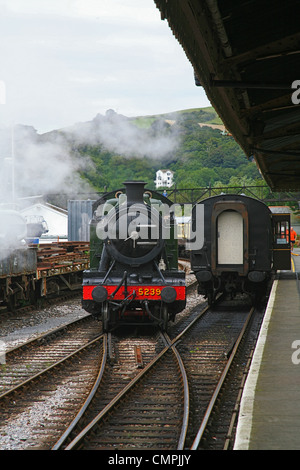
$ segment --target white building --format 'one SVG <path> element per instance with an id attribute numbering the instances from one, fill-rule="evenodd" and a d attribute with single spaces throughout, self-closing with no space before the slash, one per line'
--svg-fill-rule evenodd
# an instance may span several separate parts
<path id="1" fill-rule="evenodd" d="M 68 235 L 68 211 L 47 203 L 36 203 L 20 211 L 22 215 L 29 220 L 34 216 L 41 216 L 45 221 L 48 227 L 48 232 L 41 236 L 41 239 L 51 239 L 55 238 L 66 239 Z"/>
<path id="2" fill-rule="evenodd" d="M 158 170 L 156 173 L 156 180 L 154 181 L 156 185 L 156 189 L 163 187 L 167 187 L 170 188 L 173 184 L 173 179 L 174 173 L 170 170 Z"/>

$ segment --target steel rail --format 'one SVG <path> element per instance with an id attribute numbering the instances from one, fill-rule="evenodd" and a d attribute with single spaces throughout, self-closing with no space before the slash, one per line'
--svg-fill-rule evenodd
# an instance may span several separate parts
<path id="1" fill-rule="evenodd" d="M 111 410 L 146 374 L 150 371 L 169 350 L 174 348 L 176 351 L 175 345 L 182 337 L 207 311 L 211 307 L 207 306 L 204 310 L 200 312 L 197 316 L 176 338 L 169 342 L 163 350 L 154 358 L 152 360 L 126 387 L 116 395 L 110 403 L 106 405 L 103 409 L 74 439 L 64 450 L 74 450 L 87 435 Z M 182 428 L 178 446 L 183 449 L 185 436 L 186 436 L 188 421 L 188 414 L 189 403 L 186 394 L 188 390 L 188 383 L 186 374 L 184 370 L 185 379 L 184 380 L 185 384 L 184 401 L 184 415 Z M 179 367 L 184 369 L 181 358 L 179 362 Z"/>
<path id="2" fill-rule="evenodd" d="M 189 388 L 187 376 L 185 368 L 182 360 L 180 355 L 175 346 L 171 344 L 171 340 L 165 332 L 164 335 L 166 340 L 170 345 L 172 350 L 176 357 L 180 370 L 183 381 L 184 397 L 184 406 L 183 411 L 184 409 L 183 418 L 181 432 L 180 437 L 178 443 L 177 450 L 184 450 L 184 445 L 188 428 L 189 418 Z"/>
<path id="3" fill-rule="evenodd" d="M 37 369 L 39 369 L 42 374 L 44 369 L 41 369 L 42 362 L 47 363 L 44 359 L 38 363 L 33 360 L 32 359 L 32 351 L 34 357 L 40 348 L 49 345 L 52 340 L 55 342 L 58 338 L 58 337 L 63 338 L 62 334 L 66 334 L 66 338 L 69 333 L 73 334 L 73 328 L 79 327 L 86 324 L 88 328 L 87 333 L 89 330 L 91 321 L 93 320 L 91 315 L 86 315 L 86 316 L 73 320 L 45 333 L 39 335 L 13 347 L 5 350 L 5 364 L 7 364 L 9 359 L 15 362 L 18 355 L 22 354 L 22 356 L 20 360 L 23 366 L 22 372 L 17 369 L 23 376 L 27 375 L 26 380 L 24 376 L 21 382 L 18 383 L 20 386 L 36 374 L 38 374 Z M 2 375 L 1 373 L 1 386 L 7 390 L 0 393 L 0 399 L 6 393 L 14 390 L 17 386 L 17 384 L 8 384 L 6 376 L 6 370 L 5 368 Z M 46 357 L 49 357 L 48 364 L 53 363 L 55 356 L 53 358 L 53 353 L 55 353 L 55 346 L 52 350 L 48 350 Z M 9 364 L 8 373 L 9 375 L 11 370 L 14 374 L 15 370 Z M 91 340 L 96 338 L 99 334 L 94 334 Z M 23 353 L 24 351 L 28 359 L 26 360 Z M 31 367 L 35 369 L 35 371 L 30 372 Z M 84 335 L 81 339 L 84 340 Z M 91 336 L 92 332 L 88 335 Z M 82 331 L 86 331 L 83 328 Z M 29 352 L 31 356 L 28 356 Z"/>
<path id="4" fill-rule="evenodd" d="M 50 366 L 44 369 L 25 380 L 14 387 L 6 391 L 0 395 L 0 400 L 6 397 L 15 392 L 21 388 L 25 386 L 44 375 L 53 369 L 79 354 L 83 351 L 91 346 L 102 338 L 103 338 L 103 334 L 101 334 L 88 343 L 74 351 L 58 361 L 54 363 Z"/>
<path id="5" fill-rule="evenodd" d="M 84 323 L 92 319 L 92 315 L 88 314 L 80 318 L 73 320 L 58 327 L 45 333 L 39 335 L 24 342 L 5 351 L 6 358 L 10 355 L 35 344 L 39 344 L 44 340 L 51 337 L 56 335 L 61 332 L 73 326 L 79 325 L 80 323 Z"/>
<path id="6" fill-rule="evenodd" d="M 51 450 L 59 450 L 62 446 L 71 433 L 78 423 L 86 411 L 100 386 L 103 376 L 107 360 L 108 352 L 108 338 L 107 334 L 103 334 L 103 351 L 101 364 L 98 375 L 94 384 L 87 398 L 82 406 L 76 416 L 60 438 L 52 448 Z"/>
<path id="7" fill-rule="evenodd" d="M 229 370 L 235 357 L 236 353 L 241 342 L 243 338 L 248 325 L 256 308 L 252 307 L 249 313 L 241 331 L 238 338 L 235 343 L 225 367 L 213 394 L 206 411 L 196 436 L 190 450 L 197 450 L 199 446 L 201 440 L 216 402 Z"/>
<path id="8" fill-rule="evenodd" d="M 85 427 L 77 436 L 64 450 L 71 450 L 76 448 L 79 444 L 94 427 L 103 419 L 105 415 L 109 413 L 112 409 L 132 388 L 150 371 L 169 350 L 172 345 L 168 345 L 139 373 L 136 377 L 115 396 L 109 404 L 105 406 L 101 412 Z"/>

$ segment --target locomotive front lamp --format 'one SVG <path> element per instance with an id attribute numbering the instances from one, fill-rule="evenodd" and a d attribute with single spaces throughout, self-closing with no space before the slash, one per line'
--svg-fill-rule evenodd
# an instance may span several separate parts
<path id="1" fill-rule="evenodd" d="M 176 289 L 173 288 L 175 287 L 168 286 L 166 287 L 164 287 L 161 292 L 161 298 L 163 302 L 168 303 L 172 303 L 176 300 L 177 294 Z"/>
<path id="2" fill-rule="evenodd" d="M 107 291 L 103 286 L 98 286 L 94 288 L 92 292 L 92 297 L 94 301 L 98 303 L 102 303 L 106 301 L 108 296 Z"/>

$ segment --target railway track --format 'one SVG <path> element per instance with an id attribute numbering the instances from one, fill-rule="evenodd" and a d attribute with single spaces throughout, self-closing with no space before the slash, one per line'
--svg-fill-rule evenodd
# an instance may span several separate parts
<path id="1" fill-rule="evenodd" d="M 11 393 L 15 391 L 33 378 L 43 374 L 77 351 L 86 344 L 90 342 L 100 334 L 100 326 L 91 317 L 87 316 L 56 329 L 48 333 L 41 335 L 34 339 L 26 342 L 21 345 L 6 351 L 6 363 L 0 370 L 0 400 Z"/>
<path id="2" fill-rule="evenodd" d="M 237 338 L 233 344 L 229 344 L 229 348 L 223 352 L 225 361 L 223 369 L 219 369 L 219 371 L 213 370 L 210 365 L 207 375 L 211 378 L 207 380 L 212 384 L 206 388 L 210 389 L 209 394 L 211 397 L 206 408 L 205 412 L 190 449 L 193 450 L 197 450 L 200 446 L 202 440 L 212 414 L 216 407 L 217 401 L 219 399 L 221 391 L 229 372 L 231 366 L 236 356 L 239 347 L 243 339 L 249 323 L 254 312 L 254 308 L 253 307 L 247 315 L 241 330 Z M 216 362 L 222 362 L 218 358 Z M 190 432 L 191 437 L 194 435 Z M 217 353 L 214 350 L 214 355 Z M 211 394 L 211 389 L 214 392 Z"/>
<path id="3" fill-rule="evenodd" d="M 180 357 L 174 347 L 169 343 L 163 348 L 161 352 L 132 379 L 93 419 L 64 449 L 68 450 L 77 448 L 92 449 L 121 449 L 171 449 L 176 448 L 178 439 L 183 444 L 188 421 L 187 416 L 188 409 L 187 402 L 183 408 L 181 402 L 188 400 L 188 388 L 184 368 Z M 62 439 L 54 447 L 57 451 L 62 445 Z M 161 334 L 161 338 L 166 342 L 166 336 Z M 176 361 L 172 358 L 174 353 Z"/>
<path id="4" fill-rule="evenodd" d="M 84 398 L 89 392 L 98 370 L 102 355 L 103 334 L 97 333 L 97 324 L 89 316 L 60 328 L 54 331 L 26 343 L 7 352 L 6 363 L 0 367 L 0 423 L 1 449 L 12 449 L 24 448 L 44 448 L 43 444 L 44 440 L 52 440 L 58 438 L 73 416 L 75 410 L 79 409 Z"/>
<path id="5" fill-rule="evenodd" d="M 0 375 L 0 436 L 13 434 L 12 430 L 23 425 L 27 419 L 20 448 L 35 449 L 70 449 L 179 450 L 211 447 L 207 442 L 226 441 L 229 426 L 233 434 L 234 422 L 231 418 L 232 413 L 237 413 L 235 400 L 222 437 L 214 435 L 208 438 L 207 425 L 211 426 L 211 415 L 219 395 L 224 389 L 225 378 L 230 370 L 242 339 L 255 314 L 237 309 L 233 311 L 219 307 L 213 311 L 202 304 L 183 315 L 170 329 L 170 337 L 155 330 L 151 332 L 131 329 L 117 334 L 101 335 L 101 325 L 88 317 L 67 327 L 58 329 L 55 334 L 45 335 L 7 353 L 7 362 Z M 28 409 L 32 410 L 32 423 L 28 424 Z M 40 418 L 35 418 L 35 410 L 41 407 L 37 414 Z M 226 445 L 230 448 L 230 437 Z M 16 438 L 20 441 L 20 432 Z"/>
<path id="6" fill-rule="evenodd" d="M 126 450 L 180 450 L 189 449 L 194 450 L 199 448 L 219 396 L 242 341 L 254 314 L 254 308 L 249 312 L 231 312 L 219 314 L 208 308 L 196 315 L 192 323 L 172 340 L 166 335 L 159 336 L 164 345 L 160 352 L 108 403 L 98 413 L 93 411 L 83 425 L 65 433 L 64 437 L 56 443 L 53 449 Z M 231 315 L 235 316 L 234 325 L 230 320 Z M 214 322 L 214 330 L 211 329 L 211 322 Z M 233 426 L 231 418 L 228 427 Z M 225 431 L 224 440 L 228 437 Z M 135 356 L 142 357 L 141 353 Z"/>

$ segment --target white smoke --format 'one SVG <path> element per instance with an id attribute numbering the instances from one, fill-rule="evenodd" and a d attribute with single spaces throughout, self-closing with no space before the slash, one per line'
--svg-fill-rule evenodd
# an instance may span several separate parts
<path id="1" fill-rule="evenodd" d="M 48 138 L 38 135 L 36 131 L 31 127 L 27 126 L 14 126 L 14 129 L 2 129 L 0 143 L 0 161 L 2 161 L 2 171 L 0 175 L 0 203 L 17 203 L 18 199 L 40 195 L 46 195 L 56 193 L 73 194 L 84 190 L 88 190 L 88 185 L 81 180 L 78 173 L 82 168 L 83 161 L 77 158 L 72 152 L 69 144 L 63 136 L 57 133 Z M 84 164 L 89 165 L 89 161 L 85 159 Z"/>
<path id="2" fill-rule="evenodd" d="M 128 157 L 136 157 L 163 158 L 172 154 L 178 146 L 178 135 L 176 126 L 172 127 L 164 120 L 154 120 L 153 125 L 146 128 L 141 128 L 131 119 L 116 113 L 112 110 L 108 110 L 105 116 L 98 114 L 92 121 L 75 125 L 67 131 L 73 136 L 74 141 L 81 142 L 94 146 L 99 145 L 103 146 L 109 151 Z M 151 123 L 151 116 L 149 120 Z"/>
<path id="3" fill-rule="evenodd" d="M 0 208 L 13 209 L 20 207 L 21 202 L 27 198 L 41 195 L 64 194 L 73 198 L 82 198 L 79 193 L 85 193 L 90 195 L 94 192 L 80 176 L 80 171 L 90 169 L 93 164 L 88 156 L 83 156 L 76 150 L 78 146 L 83 145 L 100 146 L 125 157 L 156 158 L 166 158 L 174 152 L 178 144 L 178 138 L 175 125 L 173 129 L 163 120 L 156 120 L 154 124 L 146 129 L 140 128 L 129 119 L 110 110 L 104 116 L 98 115 L 91 122 L 81 123 L 60 131 L 53 131 L 40 136 L 33 127 L 19 125 L 9 128 L 0 128 L 0 161 L 1 165 L 0 180 Z M 5 230 L 5 234 L 8 238 L 9 230 Z"/>
<path id="4" fill-rule="evenodd" d="M 88 184 L 80 178 L 79 173 L 82 168 L 83 160 L 78 158 L 74 155 L 68 142 L 58 133 L 44 137 L 39 135 L 32 127 L 17 125 L 12 128 L 0 128 L 0 161 L 1 165 L 0 178 L 0 263 L 7 258 L 16 249 L 26 249 L 25 240 L 27 234 L 26 221 L 21 215 L 20 211 L 25 203 L 36 202 L 35 197 L 56 194 L 74 195 L 78 193 L 91 191 Z M 84 165 L 90 164 L 88 159 L 84 159 Z"/>
<path id="5" fill-rule="evenodd" d="M 178 145 L 178 135 L 175 126 L 169 126 L 163 119 L 157 120 L 146 129 L 140 128 L 128 118 L 109 110 L 105 116 L 97 115 L 92 121 L 78 124 L 60 131 L 53 131 L 40 136 L 33 127 L 17 125 L 8 129 L 0 129 L 0 160 L 2 170 L 0 174 L 0 204 L 4 202 L 13 202 L 17 199 L 35 195 L 88 193 L 92 191 L 88 184 L 79 175 L 80 171 L 90 168 L 93 163 L 86 155 L 82 158 L 76 150 L 79 145 L 101 146 L 109 151 L 126 157 L 153 158 L 166 158 L 172 155 Z"/>

